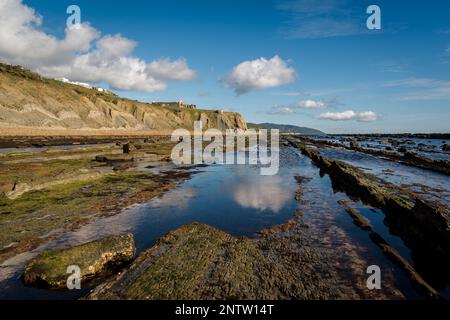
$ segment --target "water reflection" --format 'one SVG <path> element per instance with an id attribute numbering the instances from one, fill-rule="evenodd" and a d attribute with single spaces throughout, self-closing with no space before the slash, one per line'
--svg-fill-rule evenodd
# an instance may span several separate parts
<path id="1" fill-rule="evenodd" d="M 332 149 L 320 149 L 320 153 L 324 156 L 345 162 L 353 166 L 358 167 L 364 171 L 375 175 L 386 181 L 406 188 L 412 191 L 421 194 L 426 200 L 436 201 L 445 205 L 450 209 L 449 177 L 443 174 L 403 164 L 355 151 L 351 151 L 343 149 Z"/>
<path id="2" fill-rule="evenodd" d="M 148 202 L 147 207 L 152 208 L 165 207 L 169 208 L 171 207 L 181 209 L 185 209 L 188 207 L 189 203 L 197 194 L 195 190 L 191 188 L 187 188 L 183 189 L 175 189 L 161 197 L 155 198 L 152 201 Z"/>
<path id="3" fill-rule="evenodd" d="M 237 203 L 243 207 L 261 210 L 270 210 L 277 214 L 291 198 L 291 194 L 286 191 L 285 183 L 283 186 L 283 179 L 279 176 L 264 176 L 266 177 L 247 179 L 244 181 L 239 181 L 233 191 L 233 198 Z"/>
<path id="4" fill-rule="evenodd" d="M 389 261 L 383 253 L 369 238 L 367 233 L 356 227 L 343 206 L 339 205 L 338 200 L 344 199 L 351 202 L 344 194 L 334 192 L 328 176 L 321 178 L 318 170 L 309 159 L 299 154 L 298 150 L 283 147 L 280 151 L 281 166 L 278 176 L 261 176 L 257 166 L 235 165 L 220 165 L 203 168 L 189 179 L 159 198 L 155 198 L 143 204 L 130 207 L 117 215 L 98 219 L 35 250 L 9 260 L 0 266 L 0 270 L 4 269 L 0 276 L 0 298 L 33 298 L 72 299 L 81 296 L 82 292 L 55 292 L 24 287 L 19 278 L 25 264 L 34 255 L 47 248 L 72 246 L 109 235 L 132 232 L 136 241 L 138 252 L 151 247 L 159 237 L 182 225 L 194 221 L 201 222 L 223 230 L 236 236 L 246 236 L 253 237 L 257 231 L 274 225 L 286 222 L 300 206 L 302 210 L 302 221 L 313 245 L 327 250 L 333 258 L 329 263 L 334 263 L 339 273 L 352 280 L 350 287 L 366 281 L 365 267 L 370 264 L 378 264 L 384 271 L 384 280 L 386 290 L 396 287 L 401 289 L 409 297 L 416 297 L 405 274 Z M 382 212 L 373 212 L 366 208 L 358 208 L 370 221 L 375 231 L 379 233 L 407 257 L 408 253 L 401 240 L 390 236 L 388 228 L 384 224 Z M 301 204 L 293 198 L 299 186 L 294 179 L 297 174 L 307 178 L 302 186 L 304 190 Z M 364 207 L 358 203 L 356 207 Z"/>

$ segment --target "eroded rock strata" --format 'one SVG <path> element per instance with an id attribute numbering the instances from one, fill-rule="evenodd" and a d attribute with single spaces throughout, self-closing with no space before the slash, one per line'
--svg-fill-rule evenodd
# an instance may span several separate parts
<path id="1" fill-rule="evenodd" d="M 393 233 L 400 236 L 411 249 L 411 253 L 418 260 L 417 267 L 422 268 L 427 272 L 431 269 L 445 277 L 446 271 L 450 266 L 450 233 L 449 214 L 446 207 L 438 203 L 424 200 L 416 195 L 384 181 L 372 175 L 367 174 L 356 168 L 343 162 L 321 156 L 318 151 L 307 147 L 303 144 L 291 141 L 292 145 L 301 149 L 302 153 L 309 157 L 320 169 L 322 174 L 329 174 L 334 189 L 343 191 L 349 195 L 359 198 L 368 203 L 383 210 L 386 214 L 385 222 Z M 364 224 L 354 212 L 349 209 L 349 213 L 354 218 L 357 225 L 365 226 L 367 230 L 369 226 Z M 394 256 L 390 250 L 386 250 L 383 244 L 382 248 L 388 256 Z M 404 259 L 395 259 L 402 264 Z"/>
<path id="2" fill-rule="evenodd" d="M 409 151 L 403 147 L 399 147 L 396 152 L 392 148 L 384 150 L 379 150 L 361 147 L 360 143 L 350 138 L 350 145 L 348 146 L 342 143 L 322 140 L 318 141 L 307 137 L 301 137 L 302 141 L 323 147 L 334 147 L 347 149 L 381 157 L 394 161 L 408 165 L 445 174 L 450 176 L 450 163 L 446 160 L 435 160 L 429 159 L 414 152 Z M 387 140 L 386 143 L 391 144 Z"/>
<path id="3" fill-rule="evenodd" d="M 112 269 L 130 261 L 134 257 L 136 250 L 132 233 L 125 235 L 113 236 L 67 249 L 57 249 L 44 252 L 26 266 L 23 278 L 26 285 L 57 289 L 61 289 L 66 288 L 68 276 L 67 269 L 70 266 L 79 266 L 81 279 L 83 283 L 111 270 Z"/>
<path id="4" fill-rule="evenodd" d="M 302 224 L 294 224 L 281 230 L 274 230 L 257 239 L 237 238 L 215 228 L 197 223 L 192 223 L 169 233 L 158 241 L 156 245 L 140 255 L 128 270 L 99 286 L 89 295 L 87 299 L 292 299 L 330 299 L 349 298 L 353 293 L 341 285 L 336 274 L 320 253 L 310 247 L 301 232 Z"/>
<path id="5" fill-rule="evenodd" d="M 239 113 L 216 110 L 162 107 L 157 104 L 148 103 L 122 98 L 112 93 L 104 92 L 42 77 L 40 75 L 17 66 L 12 66 L 0 63 L 0 130 L 3 134 L 34 135 L 38 132 L 44 136 L 60 135 L 73 136 L 86 134 L 90 136 L 99 135 L 110 136 L 127 134 L 134 135 L 144 132 L 170 135 L 173 130 L 180 128 L 193 129 L 194 121 L 202 121 L 203 128 L 232 129 L 246 129 L 247 125 L 245 120 Z"/>

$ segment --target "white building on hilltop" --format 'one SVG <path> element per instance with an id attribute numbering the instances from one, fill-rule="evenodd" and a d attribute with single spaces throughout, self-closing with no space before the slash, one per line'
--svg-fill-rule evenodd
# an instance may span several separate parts
<path id="1" fill-rule="evenodd" d="M 63 77 L 61 78 L 56 78 L 55 80 L 79 86 L 90 89 L 93 89 L 103 93 L 107 93 L 108 91 L 107 89 L 94 87 L 90 85 L 87 83 L 71 81 L 68 79 Z"/>

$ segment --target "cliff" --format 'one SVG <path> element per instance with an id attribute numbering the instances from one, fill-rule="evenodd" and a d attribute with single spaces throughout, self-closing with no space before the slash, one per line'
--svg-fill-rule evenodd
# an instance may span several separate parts
<path id="1" fill-rule="evenodd" d="M 201 120 L 204 128 L 217 128 L 223 130 L 230 128 L 247 129 L 246 121 L 239 113 L 208 110 L 159 107 L 150 104 L 123 98 L 109 92 L 101 92 L 94 88 L 88 88 L 43 77 L 20 67 L 0 64 L 0 129 L 34 129 L 82 131 L 91 130 L 97 131 L 104 130 L 139 131 L 170 132 L 174 129 L 181 128 L 192 129 L 194 121 Z"/>

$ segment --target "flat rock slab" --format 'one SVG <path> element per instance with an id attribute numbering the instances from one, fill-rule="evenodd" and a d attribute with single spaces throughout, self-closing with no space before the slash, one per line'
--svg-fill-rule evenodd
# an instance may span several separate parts
<path id="1" fill-rule="evenodd" d="M 107 155 L 100 155 L 95 157 L 95 161 L 102 162 L 130 162 L 134 161 L 134 157 L 132 155 L 126 154 L 111 154 Z"/>
<path id="2" fill-rule="evenodd" d="M 113 236 L 67 249 L 58 249 L 46 251 L 41 254 L 29 264 L 26 266 L 23 278 L 26 285 L 33 286 L 57 289 L 61 289 L 66 288 L 68 276 L 67 268 L 74 265 L 79 267 L 81 272 L 81 281 L 90 280 L 107 271 L 122 264 L 130 261 L 134 256 L 136 251 L 133 234 L 127 234 L 125 235 Z"/>
<path id="3" fill-rule="evenodd" d="M 281 299 L 291 298 L 308 299 L 343 298 L 344 296 L 336 287 L 334 281 L 327 271 L 331 267 L 323 265 L 318 254 L 306 245 L 302 245 L 302 238 L 294 234 L 292 238 L 271 236 L 256 239 L 238 238 L 209 226 L 193 222 L 169 233 L 158 241 L 156 245 L 140 255 L 126 271 L 97 287 L 87 298 L 92 299 L 136 299 L 140 300 L 177 299 Z"/>

